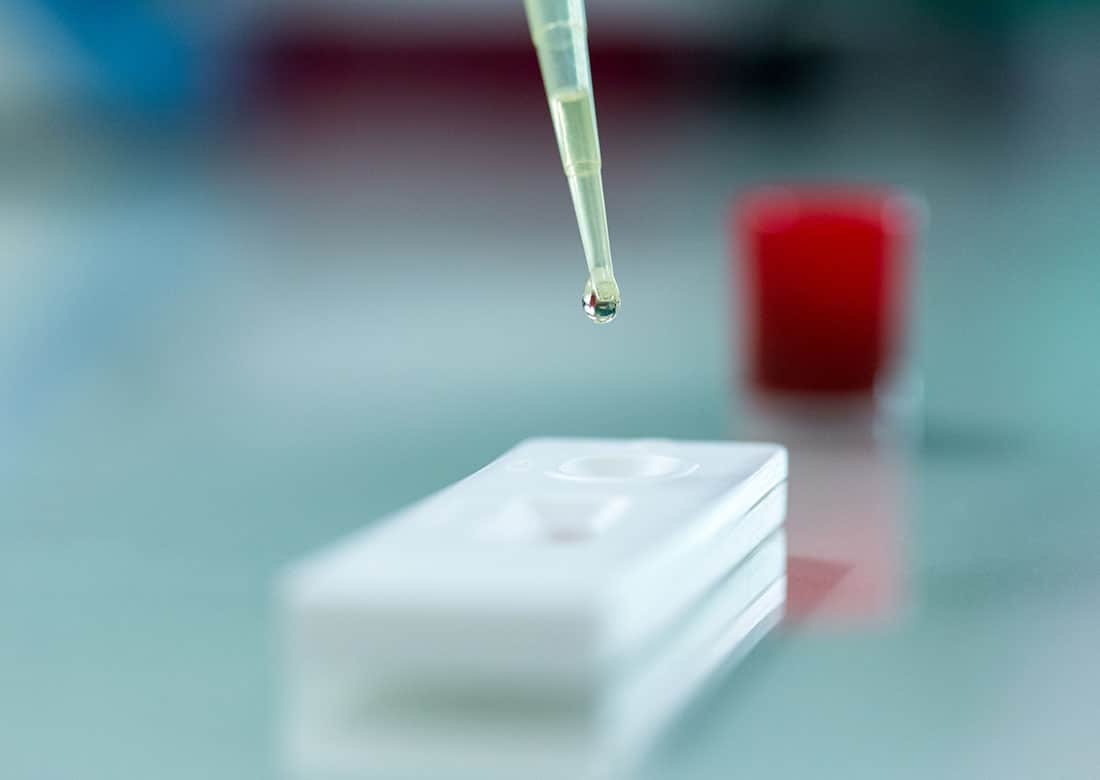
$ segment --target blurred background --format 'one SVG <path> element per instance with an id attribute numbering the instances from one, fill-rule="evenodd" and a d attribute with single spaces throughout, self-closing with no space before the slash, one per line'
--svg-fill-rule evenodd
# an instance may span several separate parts
<path id="1" fill-rule="evenodd" d="M 729 209 L 743 191 L 775 182 L 865 183 L 910 191 L 927 206 L 910 291 L 908 361 L 923 380 L 922 437 L 892 459 L 861 516 L 835 529 L 792 515 L 792 548 L 827 565 L 805 567 L 803 589 L 827 589 L 870 558 L 871 575 L 854 578 L 857 620 L 795 621 L 695 708 L 650 766 L 672 777 L 853 777 L 1094 776 L 1099 769 L 1100 676 L 1094 665 L 1100 634 L 1100 406 L 1100 261 L 1100 4 L 1086 0 L 902 0 L 819 4 L 805 0 L 588 0 L 590 44 L 611 235 L 625 307 L 613 326 L 594 328 L 579 311 L 584 262 L 520 0 L 176 1 L 1 0 L 0 38 L 0 775 L 15 778 L 263 778 L 276 774 L 272 579 L 283 564 L 474 470 L 529 435 L 731 437 L 744 430 L 737 281 Z M 859 516 L 860 477 L 831 478 L 817 468 L 818 488 L 841 484 Z"/>

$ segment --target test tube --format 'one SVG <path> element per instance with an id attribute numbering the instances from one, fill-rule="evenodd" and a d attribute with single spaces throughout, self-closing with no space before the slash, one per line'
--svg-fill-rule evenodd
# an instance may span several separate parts
<path id="1" fill-rule="evenodd" d="M 920 436 L 921 395 L 919 377 L 907 356 L 913 265 L 925 211 L 920 199 L 893 188 L 851 184 L 767 186 L 742 195 L 731 212 L 730 239 L 740 294 L 736 338 L 743 338 L 744 365 L 739 378 L 737 438 L 783 442 L 790 457 L 788 528 L 789 549 L 787 618 L 833 627 L 875 624 L 894 620 L 907 607 L 906 539 L 910 522 L 908 445 Z"/>
<path id="2" fill-rule="evenodd" d="M 613 273 L 601 172 L 601 160 L 588 55 L 586 19 L 583 0 L 524 0 L 532 37 L 537 53 L 563 166 L 569 185 L 588 268 L 588 276 L 582 301 L 586 313 L 594 322 L 605 323 L 613 319 L 620 304 L 620 292 Z"/>

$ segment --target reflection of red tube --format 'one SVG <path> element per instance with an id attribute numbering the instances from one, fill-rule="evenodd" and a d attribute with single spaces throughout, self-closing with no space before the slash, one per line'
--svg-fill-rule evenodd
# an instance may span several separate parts
<path id="1" fill-rule="evenodd" d="M 788 615 L 801 621 L 838 626 L 887 621 L 904 608 L 905 586 L 904 560 L 906 514 L 903 463 L 887 446 L 810 446 L 791 445 L 790 504 L 787 528 L 792 560 L 788 562 L 789 592 Z"/>
<path id="2" fill-rule="evenodd" d="M 889 191 L 869 189 L 771 188 L 754 191 L 739 202 L 734 219 L 735 242 L 741 248 L 749 379 L 758 389 L 818 393 L 868 393 L 888 368 L 903 339 L 905 291 L 916 220 L 908 200 Z"/>
<path id="3" fill-rule="evenodd" d="M 905 608 L 906 592 L 905 554 L 908 522 L 905 452 L 897 438 L 875 436 L 874 398 L 802 393 L 768 395 L 756 389 L 739 398 L 740 423 L 737 429 L 738 438 L 780 442 L 788 448 L 790 461 L 786 529 L 789 542 L 787 620 L 834 627 L 890 621 Z"/>

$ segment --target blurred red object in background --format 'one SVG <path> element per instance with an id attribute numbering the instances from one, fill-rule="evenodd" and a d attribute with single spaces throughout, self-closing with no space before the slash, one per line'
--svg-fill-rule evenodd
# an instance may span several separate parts
<path id="1" fill-rule="evenodd" d="M 733 215 L 734 245 L 740 249 L 749 381 L 760 391 L 842 394 L 869 394 L 896 358 L 904 341 L 910 258 L 918 220 L 912 200 L 894 191 L 866 188 L 778 187 L 756 190 L 740 199 Z"/>

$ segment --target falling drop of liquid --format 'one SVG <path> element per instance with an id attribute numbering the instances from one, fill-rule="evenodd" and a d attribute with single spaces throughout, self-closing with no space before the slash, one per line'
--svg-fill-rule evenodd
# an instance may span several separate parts
<path id="1" fill-rule="evenodd" d="M 605 324 L 611 322 L 615 317 L 621 301 L 617 285 L 613 281 L 601 284 L 599 290 L 592 282 L 590 277 L 585 285 L 582 301 L 584 311 L 590 320 L 598 324 Z"/>

